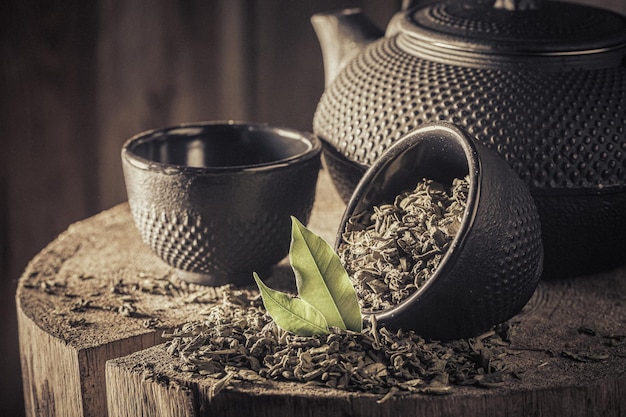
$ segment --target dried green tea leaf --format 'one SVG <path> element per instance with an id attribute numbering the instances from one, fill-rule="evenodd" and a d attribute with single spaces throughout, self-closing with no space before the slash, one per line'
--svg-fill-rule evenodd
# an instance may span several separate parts
<path id="1" fill-rule="evenodd" d="M 292 297 L 288 294 L 274 290 L 266 286 L 255 272 L 253 275 L 261 294 L 265 308 L 277 325 L 285 330 L 300 336 L 307 336 L 327 334 L 329 333 L 328 325 L 322 313 L 310 304 L 302 299 Z"/>
<path id="2" fill-rule="evenodd" d="M 425 179 L 419 182 L 414 189 L 401 192 L 393 201 L 385 202 L 353 215 L 348 221 L 342 235 L 343 241 L 338 248 L 338 255 L 353 282 L 361 307 L 366 310 L 378 311 L 390 309 L 402 302 L 426 283 L 435 272 L 459 230 L 465 214 L 469 189 L 469 177 L 454 179 L 449 188 L 435 181 Z"/>
<path id="3" fill-rule="evenodd" d="M 295 274 L 299 296 L 323 313 L 329 326 L 360 332 L 362 328 L 362 318 L 357 296 L 351 281 L 339 258 L 330 245 L 314 233 L 310 231 L 294 217 L 292 217 L 292 237 L 290 251 L 290 262 Z"/>
<path id="4" fill-rule="evenodd" d="M 312 383 L 350 392 L 360 391 L 382 396 L 377 402 L 383 403 L 396 395 L 401 396 L 412 393 L 439 395 L 454 393 L 456 386 L 499 387 L 508 376 L 518 378 L 521 371 L 508 369 L 507 357 L 513 354 L 508 348 L 514 329 L 508 324 L 497 326 L 494 330 L 476 338 L 446 342 L 428 341 L 411 331 L 393 330 L 378 326 L 375 320 L 364 323 L 365 330 L 359 333 L 330 328 L 330 334 L 303 337 L 281 330 L 263 307 L 257 291 L 225 287 L 223 302 L 217 303 L 208 309 L 201 320 L 187 323 L 179 329 L 162 333 L 164 337 L 170 339 L 163 347 L 167 353 L 181 361 L 177 369 L 183 372 L 191 372 L 217 381 L 238 370 L 231 383 L 245 381 L 256 382 L 266 380 Z M 475 351 L 477 344 L 479 338 L 481 349 L 489 349 L 490 364 L 484 364 Z"/>

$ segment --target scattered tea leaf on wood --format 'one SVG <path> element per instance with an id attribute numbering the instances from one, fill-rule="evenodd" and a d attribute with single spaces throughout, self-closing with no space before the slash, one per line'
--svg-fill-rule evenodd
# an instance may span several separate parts
<path id="1" fill-rule="evenodd" d="M 240 300 L 245 291 L 230 289 L 237 296 L 224 298 L 223 302 L 208 310 L 202 320 L 188 323 L 181 328 L 162 335 L 170 339 L 164 347 L 170 355 L 179 358 L 177 369 L 211 378 L 222 390 L 225 378 L 230 385 L 251 382 L 257 384 L 267 380 L 304 382 L 343 390 L 366 392 L 380 395 L 383 402 L 394 396 L 410 393 L 433 395 L 444 395 L 453 392 L 455 386 L 472 385 L 488 388 L 501 386 L 507 372 L 504 359 L 508 344 L 501 335 L 506 334 L 506 324 L 499 326 L 497 330 L 475 338 L 444 343 L 427 341 L 411 331 L 391 330 L 369 322 L 361 333 L 333 328 L 329 334 L 306 337 L 298 336 L 282 330 L 262 307 L 261 300 L 250 292 L 247 304 L 230 300 Z"/>
<path id="2" fill-rule="evenodd" d="M 607 335 L 605 336 L 604 337 L 605 341 L 605 345 L 612 347 L 616 347 L 621 345 L 626 344 L 626 335 Z"/>
<path id="3" fill-rule="evenodd" d="M 354 284 L 362 308 L 371 311 L 386 310 L 398 304 L 420 288 L 432 275 L 450 246 L 459 229 L 465 212 L 469 187 L 469 177 L 454 179 L 449 189 L 435 181 L 426 179 L 418 183 L 415 189 L 401 193 L 396 197 L 394 202 L 374 206 L 371 210 L 356 214 L 348 221 L 343 236 L 343 241 L 337 250 L 340 258 Z"/>

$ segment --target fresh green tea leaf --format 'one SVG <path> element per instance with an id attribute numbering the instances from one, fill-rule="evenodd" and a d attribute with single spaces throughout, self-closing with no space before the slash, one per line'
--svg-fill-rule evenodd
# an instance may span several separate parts
<path id="1" fill-rule="evenodd" d="M 300 336 L 308 336 L 324 334 L 328 334 L 329 330 L 327 322 L 321 312 L 303 299 L 291 297 L 289 294 L 274 290 L 266 286 L 255 272 L 253 276 L 259 288 L 265 308 L 278 326 L 285 330 Z"/>
<path id="2" fill-rule="evenodd" d="M 362 317 L 355 290 L 350 279 L 339 258 L 332 248 L 320 237 L 310 231 L 294 217 L 292 217 L 292 237 L 290 251 L 290 262 L 295 274 L 299 296 L 318 310 L 323 313 L 329 326 L 360 332 L 362 328 Z"/>

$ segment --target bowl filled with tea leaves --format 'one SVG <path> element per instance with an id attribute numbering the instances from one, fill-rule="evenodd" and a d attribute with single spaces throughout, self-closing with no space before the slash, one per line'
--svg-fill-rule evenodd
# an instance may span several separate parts
<path id="1" fill-rule="evenodd" d="M 387 150 L 368 170 L 356 188 L 341 221 L 335 248 L 354 285 L 365 318 L 387 326 L 413 330 L 430 339 L 446 340 L 476 336 L 520 312 L 535 290 L 542 272 L 543 254 L 539 216 L 527 186 L 500 156 L 475 140 L 468 132 L 451 123 L 441 122 L 422 126 L 408 133 Z"/>

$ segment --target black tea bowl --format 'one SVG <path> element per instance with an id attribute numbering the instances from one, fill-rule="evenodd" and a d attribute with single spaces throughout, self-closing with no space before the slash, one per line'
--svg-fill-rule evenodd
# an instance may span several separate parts
<path id="1" fill-rule="evenodd" d="M 412 189 L 424 178 L 449 186 L 455 178 L 462 178 L 469 175 L 469 189 L 466 208 L 459 229 L 436 269 L 427 281 L 411 295 L 390 309 L 378 311 L 364 311 L 365 318 L 371 320 L 374 315 L 378 325 L 413 330 L 424 337 L 439 340 L 449 340 L 476 336 L 519 313 L 535 291 L 542 273 L 543 253 L 539 216 L 533 200 L 526 185 L 501 157 L 471 138 L 464 130 L 452 124 L 442 122 L 422 126 L 410 132 L 385 152 L 367 171 L 357 186 L 343 216 L 335 245 L 337 250 L 343 241 L 343 233 L 350 218 L 383 203 L 393 202 L 395 197 L 404 191 Z"/>
<path id="2" fill-rule="evenodd" d="M 143 239 L 159 257 L 174 268 L 179 276 L 186 281 L 213 286 L 228 284 L 245 285 L 253 283 L 252 272 L 266 273 L 288 253 L 292 214 L 304 223 L 308 221 L 315 196 L 315 190 L 320 164 L 321 143 L 314 135 L 296 130 L 246 122 L 219 121 L 187 124 L 141 133 L 129 139 L 122 147 L 122 159 L 129 204 L 136 225 Z"/>

